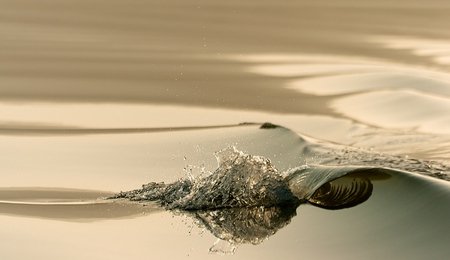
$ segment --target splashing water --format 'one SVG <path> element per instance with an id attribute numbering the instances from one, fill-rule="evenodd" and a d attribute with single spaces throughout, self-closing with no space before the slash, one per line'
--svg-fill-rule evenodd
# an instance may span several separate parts
<path id="1" fill-rule="evenodd" d="M 215 153 L 218 163 L 218 168 L 212 173 L 205 177 L 195 177 L 190 173 L 188 177 L 169 184 L 152 182 L 144 185 L 139 189 L 117 194 L 110 198 L 127 198 L 133 201 L 156 201 L 169 210 L 177 209 L 190 211 L 195 210 L 208 210 L 228 208 L 239 208 L 261 206 L 267 207 L 283 205 L 297 205 L 310 199 L 316 190 L 326 183 L 354 171 L 360 171 L 371 168 L 345 166 L 343 167 L 314 165 L 302 166 L 279 173 L 270 160 L 261 156 L 254 156 L 246 154 L 232 146 Z"/>
<path id="2" fill-rule="evenodd" d="M 367 167 L 304 165 L 281 173 L 274 167 L 270 160 L 261 156 L 252 156 L 244 153 L 233 147 L 229 147 L 215 154 L 218 161 L 218 168 L 212 173 L 207 173 L 202 167 L 200 176 L 194 177 L 190 168 L 185 169 L 188 177 L 169 184 L 152 182 L 144 185 L 139 189 L 117 194 L 109 199 L 125 198 L 135 201 L 154 201 L 177 214 L 181 213 L 196 219 L 198 224 L 207 229 L 219 239 L 210 249 L 210 252 L 219 254 L 234 253 L 238 245 L 244 243 L 259 244 L 282 228 L 290 223 L 291 218 L 295 216 L 297 207 L 301 204 L 307 202 L 325 209 L 339 209 L 354 206 L 365 201 L 371 196 L 372 186 L 367 176 L 374 173 L 380 173 L 381 170 Z M 349 177 L 340 178 L 345 175 Z"/>
<path id="3" fill-rule="evenodd" d="M 202 178 L 192 178 L 182 179 L 170 184 L 152 182 L 145 185 L 141 189 L 117 194 L 112 198 L 128 198 L 134 201 L 140 201 L 144 200 L 153 201 L 157 201 L 168 209 L 196 210 L 205 209 L 238 208 L 256 206 L 272 206 L 292 203 L 297 204 L 300 199 L 293 195 L 288 184 L 283 181 L 283 174 L 278 173 L 277 169 L 273 166 L 269 159 L 259 156 L 253 156 L 245 154 L 234 147 L 230 147 L 216 153 L 219 166 L 213 173 L 206 177 Z"/>

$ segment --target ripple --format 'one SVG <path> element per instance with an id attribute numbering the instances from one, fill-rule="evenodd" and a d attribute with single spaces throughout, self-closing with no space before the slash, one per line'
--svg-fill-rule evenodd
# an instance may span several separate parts
<path id="1" fill-rule="evenodd" d="M 340 98 L 331 103 L 332 108 L 348 117 L 371 125 L 380 126 L 387 128 L 397 128 L 414 130 L 422 132 L 441 134 L 450 134 L 450 99 L 409 90 L 395 91 L 385 90 L 380 91 L 358 94 Z"/>

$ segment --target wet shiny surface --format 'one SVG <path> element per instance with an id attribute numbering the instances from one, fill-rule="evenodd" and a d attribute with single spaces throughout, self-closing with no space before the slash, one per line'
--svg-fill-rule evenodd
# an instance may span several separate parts
<path id="1" fill-rule="evenodd" d="M 126 202 L 108 203 L 97 199 L 122 191 L 135 189 L 148 182 L 172 182 L 186 176 L 184 168 L 216 170 L 217 164 L 213 153 L 233 145 L 249 154 L 267 157 L 281 171 L 310 164 L 339 166 L 352 164 L 399 169 L 390 179 L 370 180 L 373 188 L 370 198 L 355 207 L 332 211 L 303 204 L 288 214 L 277 233 L 258 245 L 242 244 L 231 257 L 236 259 L 313 258 L 337 257 L 348 259 L 381 258 L 442 259 L 450 254 L 444 241 L 448 240 L 449 193 L 448 180 L 450 153 L 449 92 L 450 86 L 450 4 L 440 1 L 293 1 L 224 2 L 168 0 L 108 1 L 1 0 L 0 21 L 0 212 L 2 243 L 1 258 L 75 259 L 184 258 L 188 256 L 203 259 L 217 257 L 208 253 L 209 247 L 220 252 L 226 245 L 214 243 L 217 234 L 230 227 L 213 221 L 216 225 L 203 233 L 191 217 L 164 211 L 154 205 L 145 206 Z M 255 213 L 231 210 L 238 221 L 248 224 L 252 217 L 261 224 L 267 223 Z M 274 123 L 291 129 L 259 130 L 259 125 L 238 125 L 243 122 Z"/>

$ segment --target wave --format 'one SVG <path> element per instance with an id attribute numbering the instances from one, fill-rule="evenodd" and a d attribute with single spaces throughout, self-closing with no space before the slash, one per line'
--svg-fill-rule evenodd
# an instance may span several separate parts
<path id="1" fill-rule="evenodd" d="M 191 217 L 200 227 L 210 231 L 218 240 L 209 250 L 213 253 L 233 253 L 240 244 L 260 244 L 288 225 L 297 214 L 306 217 L 301 219 L 319 228 L 331 223 L 357 222 L 362 228 L 351 231 L 357 237 L 366 237 L 368 233 L 373 233 L 375 237 L 386 237 L 386 233 L 370 225 L 377 223 L 389 228 L 384 230 L 396 230 L 396 234 L 411 233 L 411 225 L 424 234 L 438 234 L 448 226 L 450 192 L 450 183 L 438 179 L 448 179 L 450 168 L 445 163 L 405 158 L 400 156 L 381 154 L 365 150 L 317 142 L 283 127 L 267 123 L 257 129 L 252 125 L 251 139 L 239 139 L 240 149 L 232 145 L 215 153 L 218 164 L 213 173 L 202 167 L 185 167 L 186 176 L 171 183 L 155 182 L 144 184 L 141 188 L 116 194 L 81 190 L 56 190 L 48 188 L 20 188 L 0 189 L 0 214 L 70 221 L 96 221 L 105 219 L 134 217 L 167 209 L 173 213 Z M 325 222 L 313 219 L 308 213 L 308 209 L 339 211 L 339 214 L 330 214 Z M 389 241 L 394 242 L 402 239 L 405 235 L 397 235 Z M 234 128 L 232 133 L 240 133 L 243 129 Z M 404 219 L 400 224 L 396 219 Z M 234 134 L 233 138 L 242 137 Z M 257 152 L 261 155 L 251 155 Z M 421 175 L 436 177 L 430 178 Z"/>
<path id="2" fill-rule="evenodd" d="M 216 153 L 219 166 L 214 172 L 205 177 L 195 177 L 191 175 L 172 183 L 167 184 L 154 182 L 143 185 L 141 189 L 119 193 L 107 199 L 115 199 L 125 198 L 134 201 L 156 201 L 162 206 L 179 214 L 182 213 L 196 219 L 199 225 L 207 229 L 220 240 L 209 249 L 213 253 L 234 253 L 238 245 L 244 243 L 259 244 L 290 223 L 292 217 L 296 216 L 296 210 L 299 205 L 306 203 L 327 209 L 341 209 L 355 206 L 365 201 L 371 196 L 372 190 L 371 178 L 383 179 L 390 175 L 384 170 L 363 167 L 307 165 L 299 167 L 283 172 L 279 172 L 269 159 L 259 156 L 252 156 L 244 153 L 232 146 Z"/>
<path id="3" fill-rule="evenodd" d="M 204 178 L 192 178 L 181 179 L 176 182 L 170 184 L 158 183 L 151 183 L 143 185 L 142 189 L 120 193 L 111 198 L 128 198 L 135 201 L 144 200 L 156 200 L 169 209 L 175 209 L 192 210 L 260 206 L 269 206 L 292 203 L 296 203 L 298 199 L 293 195 L 288 186 L 283 180 L 283 177 L 272 164 L 269 159 L 259 156 L 252 156 L 245 154 L 232 146 L 216 153 L 219 165 L 215 172 Z"/>
<path id="4" fill-rule="evenodd" d="M 448 134 L 450 131 L 449 121 L 450 123 L 450 99 L 447 97 L 437 96 L 410 90 L 380 90 L 376 91 L 348 96 L 334 100 L 331 105 L 336 111 L 356 120 L 381 127 L 387 127 L 401 129 L 413 129 L 421 132 L 441 134 Z"/>
<path id="5" fill-rule="evenodd" d="M 321 199 L 333 197 L 335 202 L 342 204 L 342 200 L 357 200 L 370 194 L 371 188 L 369 177 L 373 179 L 376 174 L 379 179 L 384 178 L 390 170 L 386 169 L 366 166 L 343 166 L 305 165 L 280 172 L 266 157 L 248 155 L 234 147 L 229 147 L 216 153 L 216 157 L 218 161 L 218 168 L 207 176 L 194 177 L 191 173 L 187 178 L 182 178 L 173 183 L 153 182 L 143 185 L 141 189 L 118 193 L 108 199 L 126 198 L 132 201 L 157 201 L 163 206 L 170 210 L 178 209 L 190 211 L 195 210 L 211 210 L 227 208 L 238 208 L 262 206 L 267 207 L 283 205 L 298 205 L 309 201 L 324 207 L 332 202 L 321 203 Z M 350 178 L 348 181 L 332 182 L 343 176 Z M 332 208 L 340 208 L 338 204 L 328 206 Z"/>
<path id="6" fill-rule="evenodd" d="M 389 181 L 392 177 L 405 176 L 415 176 L 419 173 L 443 179 L 448 179 L 449 168 L 444 164 L 428 161 L 423 161 L 396 156 L 379 154 L 361 150 L 313 143 L 299 136 L 303 157 L 317 158 L 310 163 L 280 171 L 268 158 L 247 154 L 232 146 L 215 153 L 219 165 L 214 172 L 202 171 L 196 177 L 187 169 L 187 176 L 172 183 L 152 182 L 143 185 L 141 189 L 117 193 L 107 199 L 126 199 L 137 202 L 147 202 L 152 201 L 175 213 L 190 216 L 195 219 L 199 226 L 207 229 L 219 239 L 209 250 L 215 253 L 233 253 L 239 245 L 244 243 L 259 244 L 290 223 L 300 205 L 309 205 L 330 210 L 337 210 L 355 207 L 370 200 L 377 186 L 373 183 Z M 281 127 L 265 123 L 261 128 L 268 131 L 287 130 Z M 420 181 L 428 182 L 428 179 Z"/>

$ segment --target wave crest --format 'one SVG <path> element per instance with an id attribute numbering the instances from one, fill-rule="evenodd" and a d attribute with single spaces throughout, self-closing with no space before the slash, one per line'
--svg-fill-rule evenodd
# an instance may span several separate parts
<path id="1" fill-rule="evenodd" d="M 173 183 L 168 184 L 162 183 L 150 183 L 143 185 L 142 189 L 126 192 L 122 192 L 111 198 L 128 198 L 135 201 L 149 200 L 150 201 L 158 201 L 164 206 L 170 209 L 194 210 L 260 206 L 271 206 L 285 204 L 298 204 L 300 199 L 293 195 L 288 185 L 283 180 L 283 175 L 279 173 L 269 159 L 259 156 L 254 156 L 246 154 L 238 150 L 234 147 L 230 147 L 216 153 L 219 166 L 213 173 L 206 177 L 202 178 L 195 178 L 181 179 Z"/>

